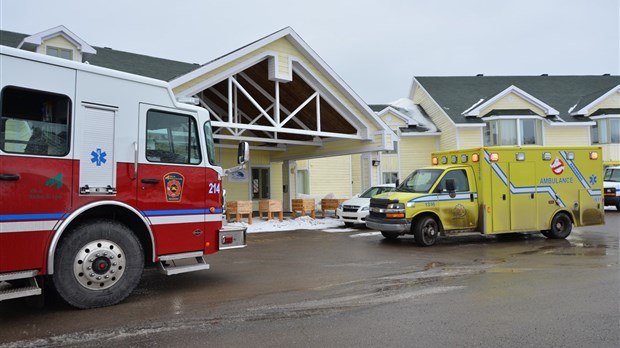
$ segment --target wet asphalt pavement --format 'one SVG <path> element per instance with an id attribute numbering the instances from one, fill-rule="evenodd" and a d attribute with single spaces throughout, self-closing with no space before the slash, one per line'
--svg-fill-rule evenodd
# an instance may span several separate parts
<path id="1" fill-rule="evenodd" d="M 211 270 L 167 277 L 152 269 L 146 270 L 139 286 L 127 300 L 116 306 L 91 310 L 76 310 L 49 296 L 42 307 L 24 299 L 0 302 L 0 347 L 70 346 L 205 347 L 453 347 L 516 347 L 535 346 L 558 347 L 620 347 L 620 258 L 619 254 L 620 212 L 608 209 L 605 226 L 578 228 L 565 240 L 549 240 L 538 234 L 503 237 L 465 236 L 440 239 L 434 247 L 420 248 L 408 237 L 389 243 L 376 232 L 361 228 L 344 232 L 302 231 L 249 234 L 247 248 L 219 253 L 208 258 Z"/>

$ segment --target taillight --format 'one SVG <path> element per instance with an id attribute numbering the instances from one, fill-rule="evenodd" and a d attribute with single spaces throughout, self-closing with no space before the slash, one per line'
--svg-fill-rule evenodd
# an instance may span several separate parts
<path id="1" fill-rule="evenodd" d="M 222 244 L 232 244 L 234 242 L 234 238 L 233 236 L 225 235 L 226 236 L 222 236 Z"/>

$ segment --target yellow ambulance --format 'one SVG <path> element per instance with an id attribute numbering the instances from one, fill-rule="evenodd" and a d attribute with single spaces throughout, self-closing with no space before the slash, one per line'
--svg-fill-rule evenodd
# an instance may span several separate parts
<path id="1" fill-rule="evenodd" d="M 372 197 L 366 226 L 380 231 L 386 239 L 393 239 L 405 234 L 412 234 L 419 246 L 429 246 L 435 243 L 439 235 L 450 235 L 462 232 L 477 232 L 490 235 L 506 233 L 539 231 L 548 238 L 565 238 L 572 232 L 572 225 L 579 226 L 604 224 L 602 148 L 597 146 L 569 147 L 513 147 L 497 146 L 438 152 L 432 154 L 432 166 L 416 170 L 391 192 Z"/>

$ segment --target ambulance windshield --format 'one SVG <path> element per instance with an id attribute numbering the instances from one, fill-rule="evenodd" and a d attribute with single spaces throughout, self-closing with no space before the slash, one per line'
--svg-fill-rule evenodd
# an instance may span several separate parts
<path id="1" fill-rule="evenodd" d="M 395 191 L 408 192 L 427 193 L 431 188 L 440 176 L 443 171 L 442 169 L 421 169 L 415 171 L 404 180 L 398 187 Z"/>

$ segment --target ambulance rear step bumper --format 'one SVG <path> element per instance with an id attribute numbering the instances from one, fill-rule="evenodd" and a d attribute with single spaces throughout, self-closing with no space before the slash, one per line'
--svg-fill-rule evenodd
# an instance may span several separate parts
<path id="1" fill-rule="evenodd" d="M 160 260 L 158 264 L 158 268 L 160 272 L 166 275 L 172 275 L 209 269 L 210 265 L 205 262 L 202 251 L 192 252 L 166 255 L 160 256 Z"/>
<path id="2" fill-rule="evenodd" d="M 0 274 L 0 301 L 13 299 L 23 297 L 39 295 L 43 292 L 38 285 L 35 277 L 39 272 L 36 270 L 29 270 L 27 271 L 23 271 Z M 28 280 L 28 285 L 20 286 L 13 286 L 7 282 L 16 280 Z"/>

